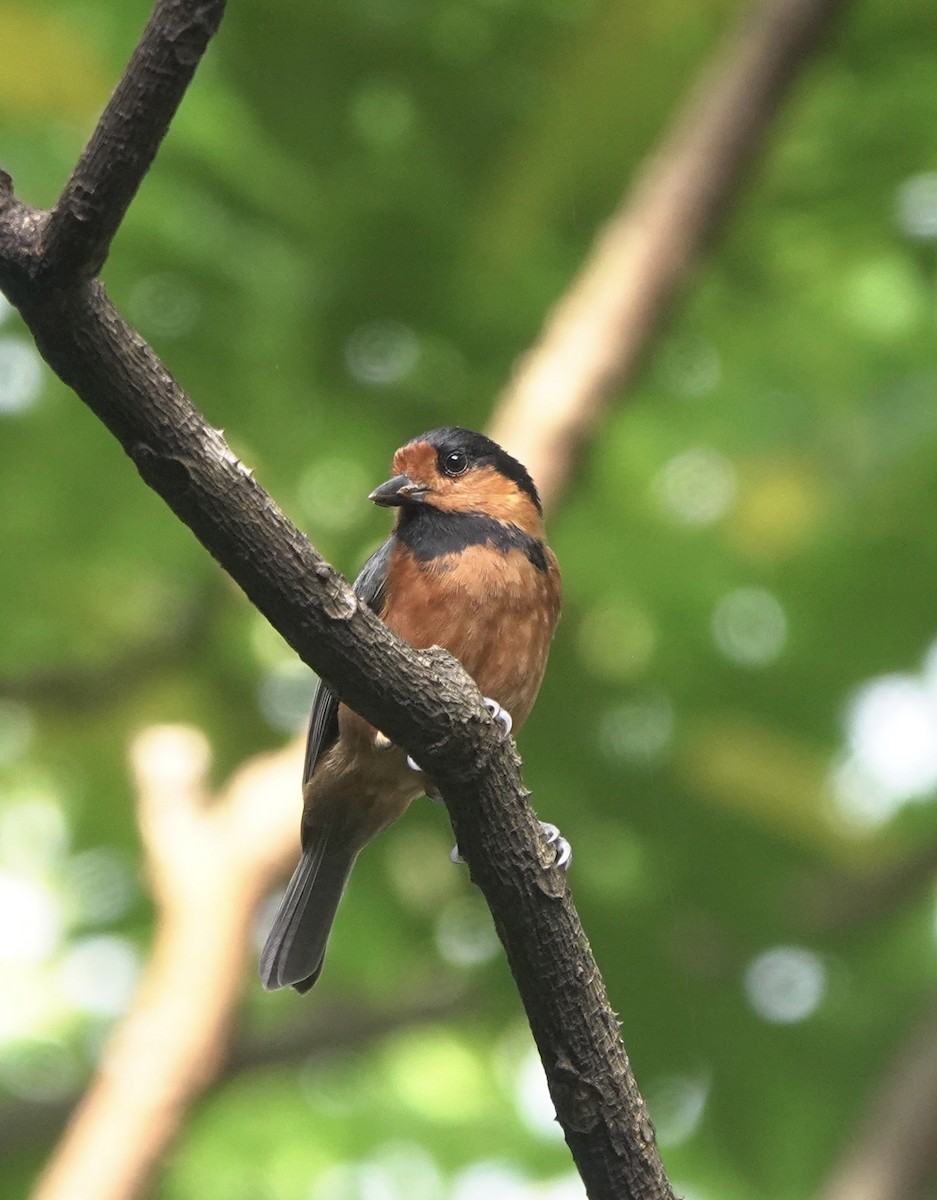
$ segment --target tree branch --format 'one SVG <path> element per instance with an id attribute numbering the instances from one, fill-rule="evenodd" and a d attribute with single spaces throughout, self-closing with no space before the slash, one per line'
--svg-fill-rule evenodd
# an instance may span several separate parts
<path id="1" fill-rule="evenodd" d="M 45 227 L 40 254 L 40 270 L 53 276 L 90 277 L 99 272 L 124 215 L 151 164 L 208 43 L 217 30 L 225 8 L 225 0 L 158 0 L 134 53 Z"/>
<path id="2" fill-rule="evenodd" d="M 128 165 L 113 175 L 109 203 L 92 236 L 77 231 L 71 216 L 50 244 L 47 233 L 49 218 L 15 200 L 9 176 L 0 176 L 0 285 L 20 311 L 47 362 L 116 436 L 148 484 L 158 492 L 299 654 L 342 699 L 420 760 L 441 791 L 466 860 L 493 913 L 540 1052 L 558 1116 L 590 1197 L 605 1200 L 627 1196 L 648 1200 L 672 1196 L 602 981 L 574 908 L 563 872 L 552 866 L 553 850 L 543 844 L 524 789 L 513 743 L 502 739 L 471 680 L 451 656 L 439 651 L 414 651 L 386 628 L 289 522 L 189 400 L 147 344 L 119 317 L 98 281 L 85 277 L 119 221 L 121 207 L 132 193 L 133 157 L 118 142 L 112 151 Z M 147 83 L 161 94 L 180 95 L 194 68 L 191 56 L 170 55 L 161 64 L 177 81 L 164 93 L 165 79 L 147 74 L 144 57 L 137 53 L 121 85 L 144 107 Z M 180 2 L 157 8 L 150 30 L 169 10 L 199 19 L 201 4 Z M 108 145 L 107 130 L 96 132 L 84 160 L 98 164 Z M 64 1173 L 46 1177 L 46 1196 L 66 1194 Z M 166 121 L 144 127 L 154 151 Z M 184 994 L 192 982 L 180 973 L 177 985 Z M 135 160 L 139 176 L 145 168 L 146 152 Z M 231 930 L 232 954 L 240 942 L 239 931 Z"/>
<path id="3" fill-rule="evenodd" d="M 547 508 L 555 504 L 581 448 L 610 403 L 633 378 L 662 316 L 706 241 L 727 214 L 729 202 L 806 56 L 815 48 L 844 0 L 763 0 L 757 9 L 747 13 L 689 94 L 670 129 L 616 211 L 601 230 L 582 269 L 547 318 L 538 343 L 519 361 L 516 377 L 501 396 L 490 436 L 519 455 L 535 478 Z"/>

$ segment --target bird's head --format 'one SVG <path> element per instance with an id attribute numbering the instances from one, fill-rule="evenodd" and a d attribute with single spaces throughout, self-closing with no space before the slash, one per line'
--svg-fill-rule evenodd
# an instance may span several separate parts
<path id="1" fill-rule="evenodd" d="M 394 476 L 371 493 L 370 498 L 377 505 L 401 508 L 403 515 L 421 506 L 447 513 L 479 513 L 517 526 L 526 532 L 535 533 L 542 527 L 542 508 L 535 485 L 523 465 L 484 435 L 457 427 L 442 427 L 421 435 L 398 449 L 393 460 Z"/>

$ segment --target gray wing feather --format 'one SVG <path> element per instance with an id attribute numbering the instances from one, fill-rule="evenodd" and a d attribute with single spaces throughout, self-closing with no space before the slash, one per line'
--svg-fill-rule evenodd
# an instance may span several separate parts
<path id="1" fill-rule="evenodd" d="M 321 680 L 315 694 L 310 717 L 303 776 L 303 787 L 308 782 L 319 760 L 338 739 L 338 699 Z M 353 585 L 356 593 L 379 616 L 384 605 L 387 569 L 395 538 L 392 534 L 367 561 Z"/>

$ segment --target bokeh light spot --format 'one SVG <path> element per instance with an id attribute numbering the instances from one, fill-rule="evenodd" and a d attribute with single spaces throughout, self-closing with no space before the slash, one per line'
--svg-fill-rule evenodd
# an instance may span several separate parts
<path id="1" fill-rule="evenodd" d="M 895 200 L 895 218 L 899 229 L 908 237 L 923 240 L 937 239 L 937 172 L 925 172 L 910 177 L 899 186 Z"/>
<path id="2" fill-rule="evenodd" d="M 17 336 L 5 335 L 0 338 L 0 416 L 11 416 L 25 411 L 33 407 L 40 395 L 42 383 L 42 365 L 38 354 L 32 344 Z"/>
<path id="3" fill-rule="evenodd" d="M 138 894 L 136 873 L 131 862 L 124 852 L 112 847 L 101 846 L 84 851 L 71 857 L 63 865 L 61 875 L 62 884 L 67 900 L 67 908 L 72 922 L 99 925 L 117 920 L 128 911 Z"/>
<path id="4" fill-rule="evenodd" d="M 110 1017 L 119 1015 L 125 1011 L 137 982 L 140 969 L 140 959 L 136 947 L 127 939 L 113 935 L 99 935 L 79 940 L 71 945 L 63 957 L 59 969 L 59 981 L 62 996 L 74 1009 L 98 1016 Z"/>
<path id="5" fill-rule="evenodd" d="M 824 963 L 816 953 L 800 946 L 780 946 L 764 952 L 756 957 L 747 968 L 744 975 L 744 989 L 750 1005 L 761 1018 L 773 1024 L 791 1024 L 800 1022 L 811 1016 L 819 1008 L 827 989 L 827 972 Z"/>
<path id="6" fill-rule="evenodd" d="M 672 703 L 664 693 L 652 692 L 635 698 L 605 713 L 599 723 L 598 737 L 599 745 L 608 758 L 640 767 L 652 767 L 666 758 L 673 737 L 674 715 Z"/>
<path id="7" fill-rule="evenodd" d="M 762 588 L 751 587 L 734 590 L 720 600 L 713 614 L 712 631 L 716 646 L 727 659 L 741 666 L 756 667 L 768 665 L 780 656 L 787 641 L 787 620 L 781 604 L 773 594 Z"/>
<path id="8" fill-rule="evenodd" d="M 420 356 L 420 345 L 416 333 L 401 322 L 392 320 L 382 320 L 366 323 L 356 328 L 347 339 L 345 350 L 345 362 L 350 375 L 358 382 L 375 386 L 386 386 L 400 382 L 413 370 Z"/>
<path id="9" fill-rule="evenodd" d="M 0 963 L 34 965 L 47 961 L 57 949 L 62 935 L 64 922 L 61 906 L 55 893 L 41 880 L 0 868 Z"/>
<path id="10" fill-rule="evenodd" d="M 26 872 L 41 872 L 64 856 L 69 842 L 69 827 L 61 805 L 50 795 L 44 794 L 44 782 L 40 780 L 26 782 L 20 795 L 8 800 L 0 815 L 0 862 Z"/>
<path id="11" fill-rule="evenodd" d="M 150 275 L 140 280 L 131 291 L 129 299 L 129 310 L 134 321 L 147 335 L 168 338 L 178 337 L 190 331 L 196 324 L 201 311 L 201 300 L 195 288 L 181 275 L 166 272 Z"/>
<path id="12" fill-rule="evenodd" d="M 879 677 L 862 686 L 847 702 L 846 717 L 848 752 L 837 760 L 831 771 L 830 786 L 835 816 L 850 829 L 859 833 L 879 828 L 909 802 L 929 798 L 937 786 L 937 642 L 929 652 L 921 675 L 897 674 Z"/>
<path id="13" fill-rule="evenodd" d="M 526 1127 L 536 1134 L 555 1140 L 562 1140 L 562 1129 L 557 1121 L 555 1107 L 549 1092 L 542 1064 L 536 1051 L 530 1050 L 524 1057 L 516 1070 L 515 1091 L 515 1101 L 519 1115 Z"/>
<path id="14" fill-rule="evenodd" d="M 912 264 L 896 254 L 870 261 L 855 269 L 844 283 L 844 312 L 859 331 L 887 344 L 906 336 L 926 320 L 929 310 L 929 296 L 925 286 L 916 273 Z"/>
<path id="15" fill-rule="evenodd" d="M 264 718 L 273 729 L 289 735 L 295 734 L 304 725 L 308 718 L 317 682 L 316 677 L 303 662 L 297 659 L 291 659 L 276 665 L 265 673 L 260 683 L 258 695 L 258 706 Z"/>
<path id="16" fill-rule="evenodd" d="M 683 452 L 666 463 L 655 476 L 652 482 L 652 490 L 659 507 L 666 516 L 678 524 L 700 527 L 711 525 L 725 515 L 735 500 L 737 489 L 736 473 L 732 463 L 717 451 L 703 447 L 697 447 Z"/>
<path id="17" fill-rule="evenodd" d="M 458 966 L 469 967 L 479 965 L 496 957 L 499 951 L 499 942 L 492 923 L 490 913 L 483 901 L 473 896 L 467 896 L 448 901 L 436 922 L 435 933 L 436 944 L 442 959 Z"/>
<path id="18" fill-rule="evenodd" d="M 704 1112 L 709 1090 L 709 1081 L 698 1077 L 673 1075 L 666 1077 L 650 1085 L 647 1090 L 647 1105 L 660 1143 L 665 1146 L 676 1146 L 688 1140 L 698 1128 Z"/>
<path id="19" fill-rule="evenodd" d="M 891 675 L 872 681 L 855 695 L 848 705 L 848 741 L 855 759 L 891 794 L 901 799 L 929 794 L 937 785 L 937 687 L 932 683 L 904 675 Z"/>

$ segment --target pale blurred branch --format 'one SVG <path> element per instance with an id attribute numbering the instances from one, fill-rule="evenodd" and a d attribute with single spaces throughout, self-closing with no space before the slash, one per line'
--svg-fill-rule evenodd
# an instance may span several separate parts
<path id="1" fill-rule="evenodd" d="M 612 402 L 632 380 L 670 302 L 685 281 L 707 239 L 721 223 L 792 82 L 818 44 L 844 0 L 766 0 L 748 12 L 690 91 L 673 123 L 598 236 L 582 269 L 548 316 L 538 342 L 520 359 L 514 379 L 502 394 L 488 431 L 525 462 L 537 482 L 546 506 L 552 509 L 572 475 L 577 455 Z"/>
<path id="2" fill-rule="evenodd" d="M 298 739 L 281 751 L 256 758 L 240 769 L 217 799 L 207 793 L 208 745 L 198 730 L 164 726 L 146 731 L 135 742 L 130 756 L 138 794 L 138 815 L 148 874 L 157 910 L 155 940 L 136 999 L 106 1046 L 100 1070 L 77 1107 L 34 1193 L 35 1200 L 119 1200 L 139 1194 L 152 1168 L 175 1135 L 190 1104 L 218 1074 L 227 1049 L 231 1022 L 252 950 L 250 934 L 258 904 L 283 871 L 295 849 L 295 781 L 301 769 L 302 745 Z"/>
<path id="3" fill-rule="evenodd" d="M 854 1135 L 819 1195 L 819 1200 L 923 1200 L 924 1195 L 932 1195 L 937 1169 L 934 1153 L 937 1146 L 937 1013 L 930 1011 L 899 1048 L 880 1085 L 873 1093 Z"/>

